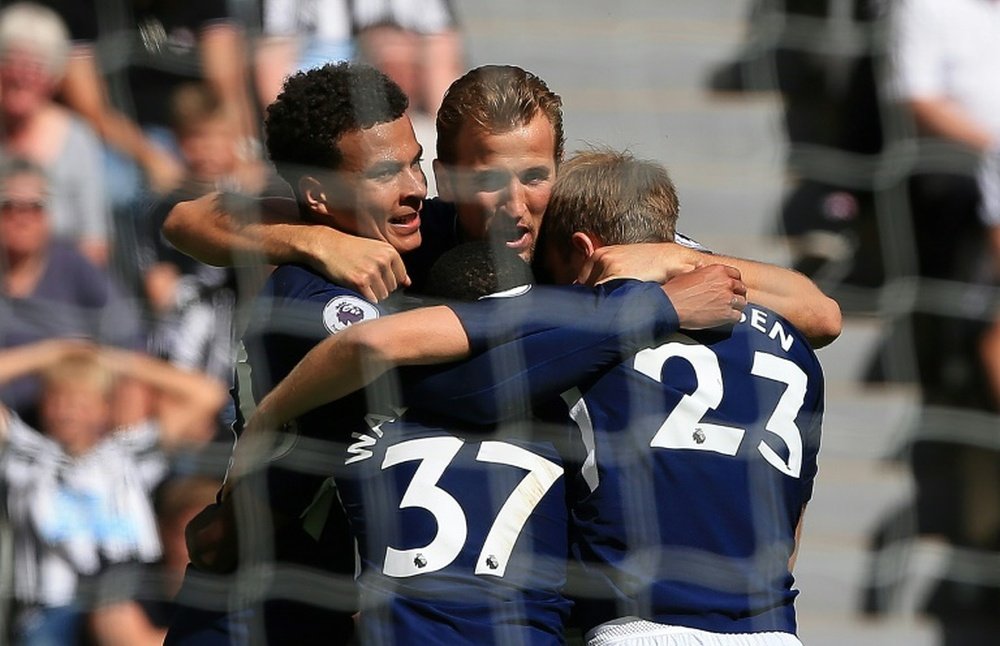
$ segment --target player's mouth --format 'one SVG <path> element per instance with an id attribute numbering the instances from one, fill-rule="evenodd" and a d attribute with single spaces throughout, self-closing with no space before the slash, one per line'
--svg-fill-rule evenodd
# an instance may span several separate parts
<path id="1" fill-rule="evenodd" d="M 404 235 L 412 234 L 419 230 L 420 224 L 420 219 L 419 212 L 412 212 L 407 214 L 390 217 L 388 220 L 389 225 L 398 233 Z"/>
<path id="2" fill-rule="evenodd" d="M 529 247 L 533 238 L 531 230 L 526 227 L 518 225 L 509 231 L 505 232 L 504 238 L 506 247 L 520 251 Z"/>
<path id="3" fill-rule="evenodd" d="M 506 247 L 517 250 L 521 250 L 530 246 L 532 238 L 532 233 L 529 228 L 518 224 L 510 220 L 502 221 L 495 220 L 489 231 L 489 236 L 491 240 L 498 243 L 502 242 Z"/>

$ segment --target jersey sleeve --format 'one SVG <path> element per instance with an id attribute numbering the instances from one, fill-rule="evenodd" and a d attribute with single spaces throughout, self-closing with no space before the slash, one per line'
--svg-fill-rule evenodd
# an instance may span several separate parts
<path id="1" fill-rule="evenodd" d="M 468 334 L 473 356 L 469 360 L 434 369 L 411 371 L 404 377 L 404 398 L 408 405 L 469 423 L 490 424 L 525 413 L 533 407 L 585 381 L 632 353 L 676 331 L 679 324 L 676 312 L 659 285 L 634 281 L 617 281 L 598 288 L 535 288 L 515 298 L 503 298 L 451 306 Z"/>

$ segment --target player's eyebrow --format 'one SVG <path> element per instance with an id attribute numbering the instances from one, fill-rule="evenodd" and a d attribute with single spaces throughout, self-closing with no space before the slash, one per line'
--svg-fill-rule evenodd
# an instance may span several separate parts
<path id="1" fill-rule="evenodd" d="M 399 172 L 406 166 L 418 163 L 422 160 L 423 154 L 423 147 L 418 145 L 418 151 L 408 164 L 394 160 L 384 160 L 377 162 L 364 171 L 365 177 L 375 177 L 395 174 Z"/>
<path id="2" fill-rule="evenodd" d="M 374 164 L 364 171 L 364 175 L 367 177 L 377 177 L 383 175 L 398 173 L 403 168 L 405 164 L 401 162 L 393 160 L 384 160 Z"/>
<path id="3" fill-rule="evenodd" d="M 528 168 L 521 172 L 521 176 L 527 176 L 541 178 L 548 178 L 551 174 L 552 171 L 550 167 L 543 165 L 539 165 Z"/>

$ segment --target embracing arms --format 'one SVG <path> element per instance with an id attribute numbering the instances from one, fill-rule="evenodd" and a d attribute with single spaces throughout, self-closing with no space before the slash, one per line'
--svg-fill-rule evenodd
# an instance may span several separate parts
<path id="1" fill-rule="evenodd" d="M 595 284 L 612 277 L 628 276 L 644 280 L 663 282 L 676 275 L 712 263 L 720 263 L 734 267 L 739 271 L 751 301 L 772 309 L 787 319 L 803 333 L 814 347 L 824 347 L 840 336 L 842 324 L 840 308 L 836 301 L 828 297 L 807 277 L 796 271 L 774 265 L 744 259 L 708 254 L 673 243 L 651 243 L 600 247 L 586 262 L 578 278 L 580 283 Z"/>

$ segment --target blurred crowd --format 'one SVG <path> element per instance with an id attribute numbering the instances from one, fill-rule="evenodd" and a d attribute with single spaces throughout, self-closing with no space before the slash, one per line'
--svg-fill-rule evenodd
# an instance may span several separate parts
<path id="1" fill-rule="evenodd" d="M 2 1 L 0 9 L 0 463 L 0 643 L 67 644 L 82 638 L 110 644 L 162 643 L 170 604 L 188 559 L 183 532 L 188 521 L 215 498 L 233 442 L 229 426 L 236 414 L 228 397 L 236 351 L 233 323 L 242 278 L 232 271 L 204 265 L 176 251 L 160 234 L 161 223 L 175 203 L 217 191 L 239 195 L 288 194 L 261 155 L 261 117 L 289 74 L 329 62 L 358 58 L 384 69 L 409 93 L 412 111 L 434 116 L 445 89 L 464 69 L 456 19 L 446 2 L 314 0 L 130 0 L 114 3 L 92 0 Z"/>
<path id="2" fill-rule="evenodd" d="M 898 609 L 901 585 L 908 575 L 907 542 L 918 536 L 945 539 L 952 557 L 922 609 L 941 620 L 944 644 L 992 643 L 997 633 L 1000 589 L 986 573 L 1000 548 L 1000 451 L 995 414 L 1000 410 L 1000 321 L 997 291 L 1000 262 L 1000 74 L 993 62 L 1000 51 L 1000 3 L 983 0 L 897 0 L 761 0 L 751 4 L 749 39 L 737 59 L 715 70 L 707 84 L 716 91 L 778 91 L 783 101 L 789 152 L 786 162 L 791 180 L 779 214 L 778 230 L 789 240 L 797 268 L 816 279 L 849 311 L 881 314 L 887 323 L 882 345 L 866 378 L 871 382 L 901 381 L 918 384 L 923 408 L 898 453 L 913 472 L 915 497 L 874 529 L 871 585 L 863 602 L 864 610 L 878 614 Z"/>
<path id="3" fill-rule="evenodd" d="M 0 597 L 11 602 L 0 631 L 26 644 L 59 643 L 81 629 L 102 643 L 161 643 L 167 606 L 187 560 L 182 533 L 187 520 L 214 498 L 229 451 L 228 425 L 235 415 L 225 396 L 235 357 L 233 323 L 243 282 L 232 271 L 204 265 L 176 251 L 160 235 L 160 226 L 173 204 L 215 191 L 272 195 L 286 192 L 261 156 L 261 116 L 289 73 L 352 57 L 369 62 L 388 73 L 410 97 L 412 110 L 434 116 L 446 87 L 465 70 L 458 24 L 447 3 L 394 0 L 53 0 L 4 2 L 0 6 L 0 398 L 7 413 L 0 437 L 0 485 L 5 562 Z M 868 311 L 877 306 L 865 289 L 900 286 L 906 300 L 871 371 L 871 380 L 916 380 L 928 406 L 954 406 L 995 413 L 1000 407 L 1000 328 L 994 286 L 1000 273 L 1000 72 L 1000 3 L 980 0 L 760 0 L 754 3 L 746 49 L 708 81 L 715 91 L 779 90 L 784 100 L 792 182 L 777 220 L 795 252 L 796 266 L 838 295 L 846 310 Z M 1000 461 L 994 432 L 982 440 L 921 428 L 906 449 L 918 485 L 914 505 L 886 522 L 873 541 L 879 549 L 899 534 L 935 534 L 978 554 L 1000 551 Z M 939 585 L 930 610 L 947 619 L 949 644 L 973 643 L 977 635 L 996 635 L 997 588 L 949 578 Z M 892 592 L 878 587 L 868 601 L 868 610 L 886 610 Z M 917 357 L 904 373 L 900 354 Z"/>

